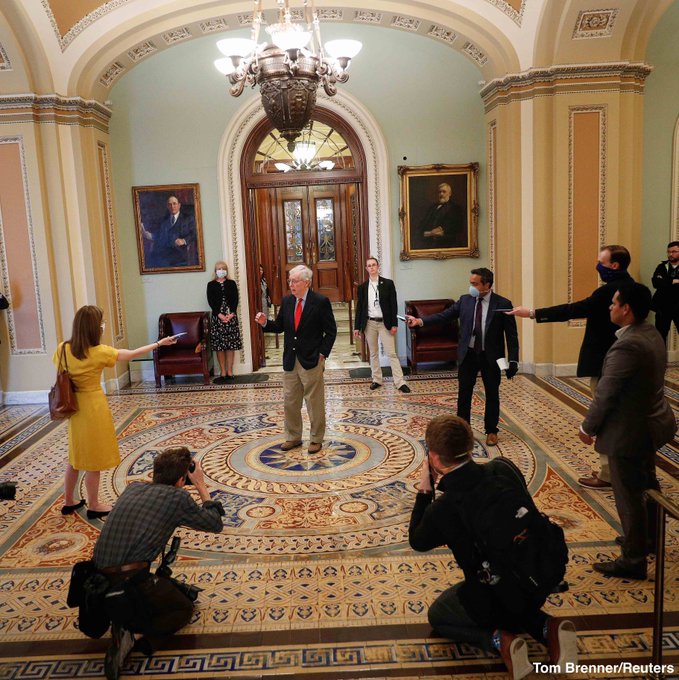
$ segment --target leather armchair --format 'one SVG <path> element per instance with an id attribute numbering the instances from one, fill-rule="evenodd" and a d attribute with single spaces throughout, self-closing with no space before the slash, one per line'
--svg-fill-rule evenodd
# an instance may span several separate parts
<path id="1" fill-rule="evenodd" d="M 178 339 L 176 345 L 158 347 L 153 353 L 155 381 L 156 387 L 161 387 L 161 376 L 167 377 L 182 374 L 202 374 L 204 383 L 209 385 L 209 361 L 210 357 L 209 340 L 209 312 L 179 312 L 163 314 L 159 317 L 158 338 L 181 333 L 187 333 Z"/>
<path id="2" fill-rule="evenodd" d="M 409 328 L 406 338 L 408 355 L 407 359 L 413 373 L 417 373 L 417 364 L 423 362 L 444 362 L 457 360 L 457 354 L 459 331 L 458 320 L 424 327 Z M 443 311 L 455 302 L 451 299 L 434 299 L 430 300 L 412 300 L 404 302 L 406 314 L 420 318 Z"/>

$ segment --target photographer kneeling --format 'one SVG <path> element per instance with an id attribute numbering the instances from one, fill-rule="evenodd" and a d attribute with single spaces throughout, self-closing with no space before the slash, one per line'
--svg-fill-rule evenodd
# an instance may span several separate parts
<path id="1" fill-rule="evenodd" d="M 150 564 L 164 548 L 176 528 L 180 526 L 217 533 L 222 530 L 224 511 L 220 502 L 210 500 L 200 464 L 192 460 L 188 448 L 181 447 L 166 449 L 154 459 L 153 483 L 136 482 L 128 485 L 117 501 L 106 522 L 95 546 L 93 559 L 97 569 L 109 579 L 110 585 L 105 598 L 112 623 L 112 642 L 106 654 L 105 671 L 108 680 L 116 680 L 127 656 L 135 644 L 134 633 L 144 635 L 137 643 L 137 647 L 148 655 L 152 653 L 152 638 L 171 635 L 189 622 L 197 593 L 169 578 L 169 569 L 162 568 L 155 574 L 150 573 Z M 203 503 L 200 507 L 183 487 L 188 483 L 194 484 Z"/>

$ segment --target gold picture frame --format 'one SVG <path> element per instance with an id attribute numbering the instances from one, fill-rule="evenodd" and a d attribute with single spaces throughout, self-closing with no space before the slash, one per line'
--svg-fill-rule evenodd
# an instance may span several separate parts
<path id="1" fill-rule="evenodd" d="M 132 187 L 140 274 L 151 274 L 205 271 L 199 184 L 175 184 L 171 185 L 145 186 Z M 178 202 L 180 208 L 173 223 L 173 212 Z"/>
<path id="2" fill-rule="evenodd" d="M 425 259 L 445 259 L 457 257 L 479 257 L 478 240 L 478 219 L 479 215 L 478 192 L 479 163 L 455 165 L 436 164 L 421 166 L 399 166 L 401 202 L 399 214 L 401 229 L 402 248 L 400 260 Z"/>

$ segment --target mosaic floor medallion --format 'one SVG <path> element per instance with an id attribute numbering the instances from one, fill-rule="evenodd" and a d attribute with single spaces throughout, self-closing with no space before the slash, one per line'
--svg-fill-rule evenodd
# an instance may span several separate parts
<path id="1" fill-rule="evenodd" d="M 399 546 L 407 542 L 407 527 L 416 489 L 418 470 L 424 455 L 421 420 L 410 412 L 350 406 L 344 402 L 341 408 L 328 407 L 328 429 L 322 450 L 309 455 L 306 445 L 286 452 L 281 450 L 283 410 L 262 413 L 261 407 L 239 409 L 237 416 L 225 417 L 223 411 L 197 414 L 141 430 L 130 425 L 131 435 L 122 439 L 123 462 L 108 479 L 111 496 L 116 497 L 131 480 L 150 479 L 154 455 L 168 446 L 187 445 L 201 462 L 212 496 L 221 501 L 226 511 L 224 531 L 218 535 L 184 532 L 183 547 L 201 554 L 318 554 Z M 537 469 L 531 448 L 510 432 L 502 432 L 503 452 L 514 460 L 530 480 Z M 475 457 L 488 460 L 492 454 L 477 440 Z"/>

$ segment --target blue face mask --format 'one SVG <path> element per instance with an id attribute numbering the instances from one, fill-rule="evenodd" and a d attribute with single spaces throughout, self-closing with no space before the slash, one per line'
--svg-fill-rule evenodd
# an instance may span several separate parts
<path id="1" fill-rule="evenodd" d="M 602 281 L 604 282 L 608 282 L 613 280 L 617 277 L 619 270 L 608 267 L 599 262 L 596 266 L 596 269 L 599 274 Z"/>
<path id="2" fill-rule="evenodd" d="M 480 294 L 477 288 L 471 285 L 470 284 L 469 291 L 469 295 L 473 297 L 473 298 L 477 298 L 481 295 Z"/>

